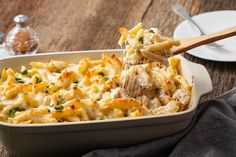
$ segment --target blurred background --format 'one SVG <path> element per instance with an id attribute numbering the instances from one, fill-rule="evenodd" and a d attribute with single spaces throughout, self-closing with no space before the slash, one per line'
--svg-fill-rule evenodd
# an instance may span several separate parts
<path id="1" fill-rule="evenodd" d="M 189 11 L 191 15 L 195 15 L 204 12 L 216 10 L 232 10 L 236 9 L 236 0 L 41 0 L 37 1 L 27 0 L 0 0 L 0 30 L 6 34 L 14 26 L 13 17 L 18 14 L 24 14 L 30 17 L 29 24 L 38 33 L 40 40 L 40 51 L 64 51 L 75 50 L 96 49 L 119 48 L 117 44 L 119 36 L 118 27 L 123 26 L 130 28 L 139 22 L 143 22 L 145 27 L 157 26 L 164 35 L 171 36 L 176 26 L 183 20 L 171 10 L 171 5 L 177 3 L 184 5 Z"/>

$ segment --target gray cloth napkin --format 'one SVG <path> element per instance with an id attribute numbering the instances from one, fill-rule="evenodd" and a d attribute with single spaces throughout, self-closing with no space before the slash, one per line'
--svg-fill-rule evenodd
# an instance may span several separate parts
<path id="1" fill-rule="evenodd" d="M 113 148 L 101 150 L 95 150 L 84 155 L 83 157 L 158 157 L 166 156 L 175 157 L 223 157 L 227 157 L 236 156 L 236 87 L 234 89 L 221 96 L 209 101 L 199 104 L 196 115 L 195 115 L 191 124 L 183 131 L 175 135 L 154 140 L 146 143 L 128 147 L 126 148 Z"/>

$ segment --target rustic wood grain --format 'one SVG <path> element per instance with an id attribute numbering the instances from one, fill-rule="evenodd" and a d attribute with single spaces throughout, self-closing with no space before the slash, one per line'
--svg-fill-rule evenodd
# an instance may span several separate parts
<path id="1" fill-rule="evenodd" d="M 117 43 L 119 36 L 117 30 L 119 26 L 131 27 L 141 21 L 145 27 L 157 26 L 164 35 L 171 36 L 175 28 L 175 27 L 183 20 L 171 11 L 171 4 L 179 3 L 187 7 L 191 14 L 194 15 L 205 12 L 217 10 L 236 10 L 236 0 L 42 0 L 38 1 L 26 0 L 0 0 L 0 30 L 6 34 L 13 26 L 13 17 L 18 14 L 27 14 L 30 18 L 30 24 L 38 33 L 40 37 L 40 51 L 65 51 L 76 50 L 118 48 Z M 214 88 L 212 92 L 203 97 L 201 101 L 204 101 L 215 97 L 236 86 L 236 63 L 227 63 L 207 61 L 185 54 L 185 57 L 192 61 L 205 65 L 211 76 Z M 7 152 L 2 148 L 0 148 L 0 157 L 8 157 Z"/>

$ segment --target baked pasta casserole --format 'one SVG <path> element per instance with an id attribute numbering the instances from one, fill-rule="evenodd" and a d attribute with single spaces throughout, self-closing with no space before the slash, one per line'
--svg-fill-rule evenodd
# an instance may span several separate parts
<path id="1" fill-rule="evenodd" d="M 22 66 L 20 71 L 15 72 L 12 68 L 6 68 L 2 70 L 0 82 L 0 120 L 4 122 L 25 124 L 40 123 L 75 122 L 81 121 L 98 120 L 126 117 L 135 117 L 173 113 L 179 112 L 187 109 L 191 98 L 191 85 L 181 76 L 179 66 L 181 60 L 176 57 L 172 57 L 168 58 L 169 64 L 168 68 L 159 62 L 149 62 L 138 65 L 135 69 L 135 73 L 139 75 L 138 83 L 142 88 L 136 97 L 129 97 L 121 86 L 122 82 L 122 76 L 127 74 L 132 76 L 132 67 L 124 71 L 124 60 L 114 55 L 110 56 L 103 54 L 100 60 L 91 60 L 88 58 L 84 58 L 75 63 L 69 63 L 64 61 L 54 60 L 47 62 L 32 62 L 28 65 Z M 155 32 L 158 30 L 152 30 Z"/>

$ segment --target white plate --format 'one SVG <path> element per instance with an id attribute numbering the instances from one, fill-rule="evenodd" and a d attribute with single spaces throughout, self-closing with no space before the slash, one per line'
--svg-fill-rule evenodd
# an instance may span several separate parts
<path id="1" fill-rule="evenodd" d="M 191 50 L 187 51 L 188 54 L 204 59 L 216 61 L 231 62 L 235 62 L 236 60 L 236 37 L 232 37 L 216 42 L 225 46 L 222 48 L 215 48 L 208 46 L 201 46 Z M 200 14 L 193 17 L 192 17 L 195 22 L 199 24 L 199 25 L 207 34 L 210 33 L 216 32 L 229 27 L 236 26 L 236 11 L 226 10 L 224 11 L 217 11 Z M 177 27 L 174 32 L 174 38 L 182 39 L 182 38 L 198 36 L 200 35 L 200 33 L 196 27 L 186 21 L 185 21 L 180 24 Z"/>

